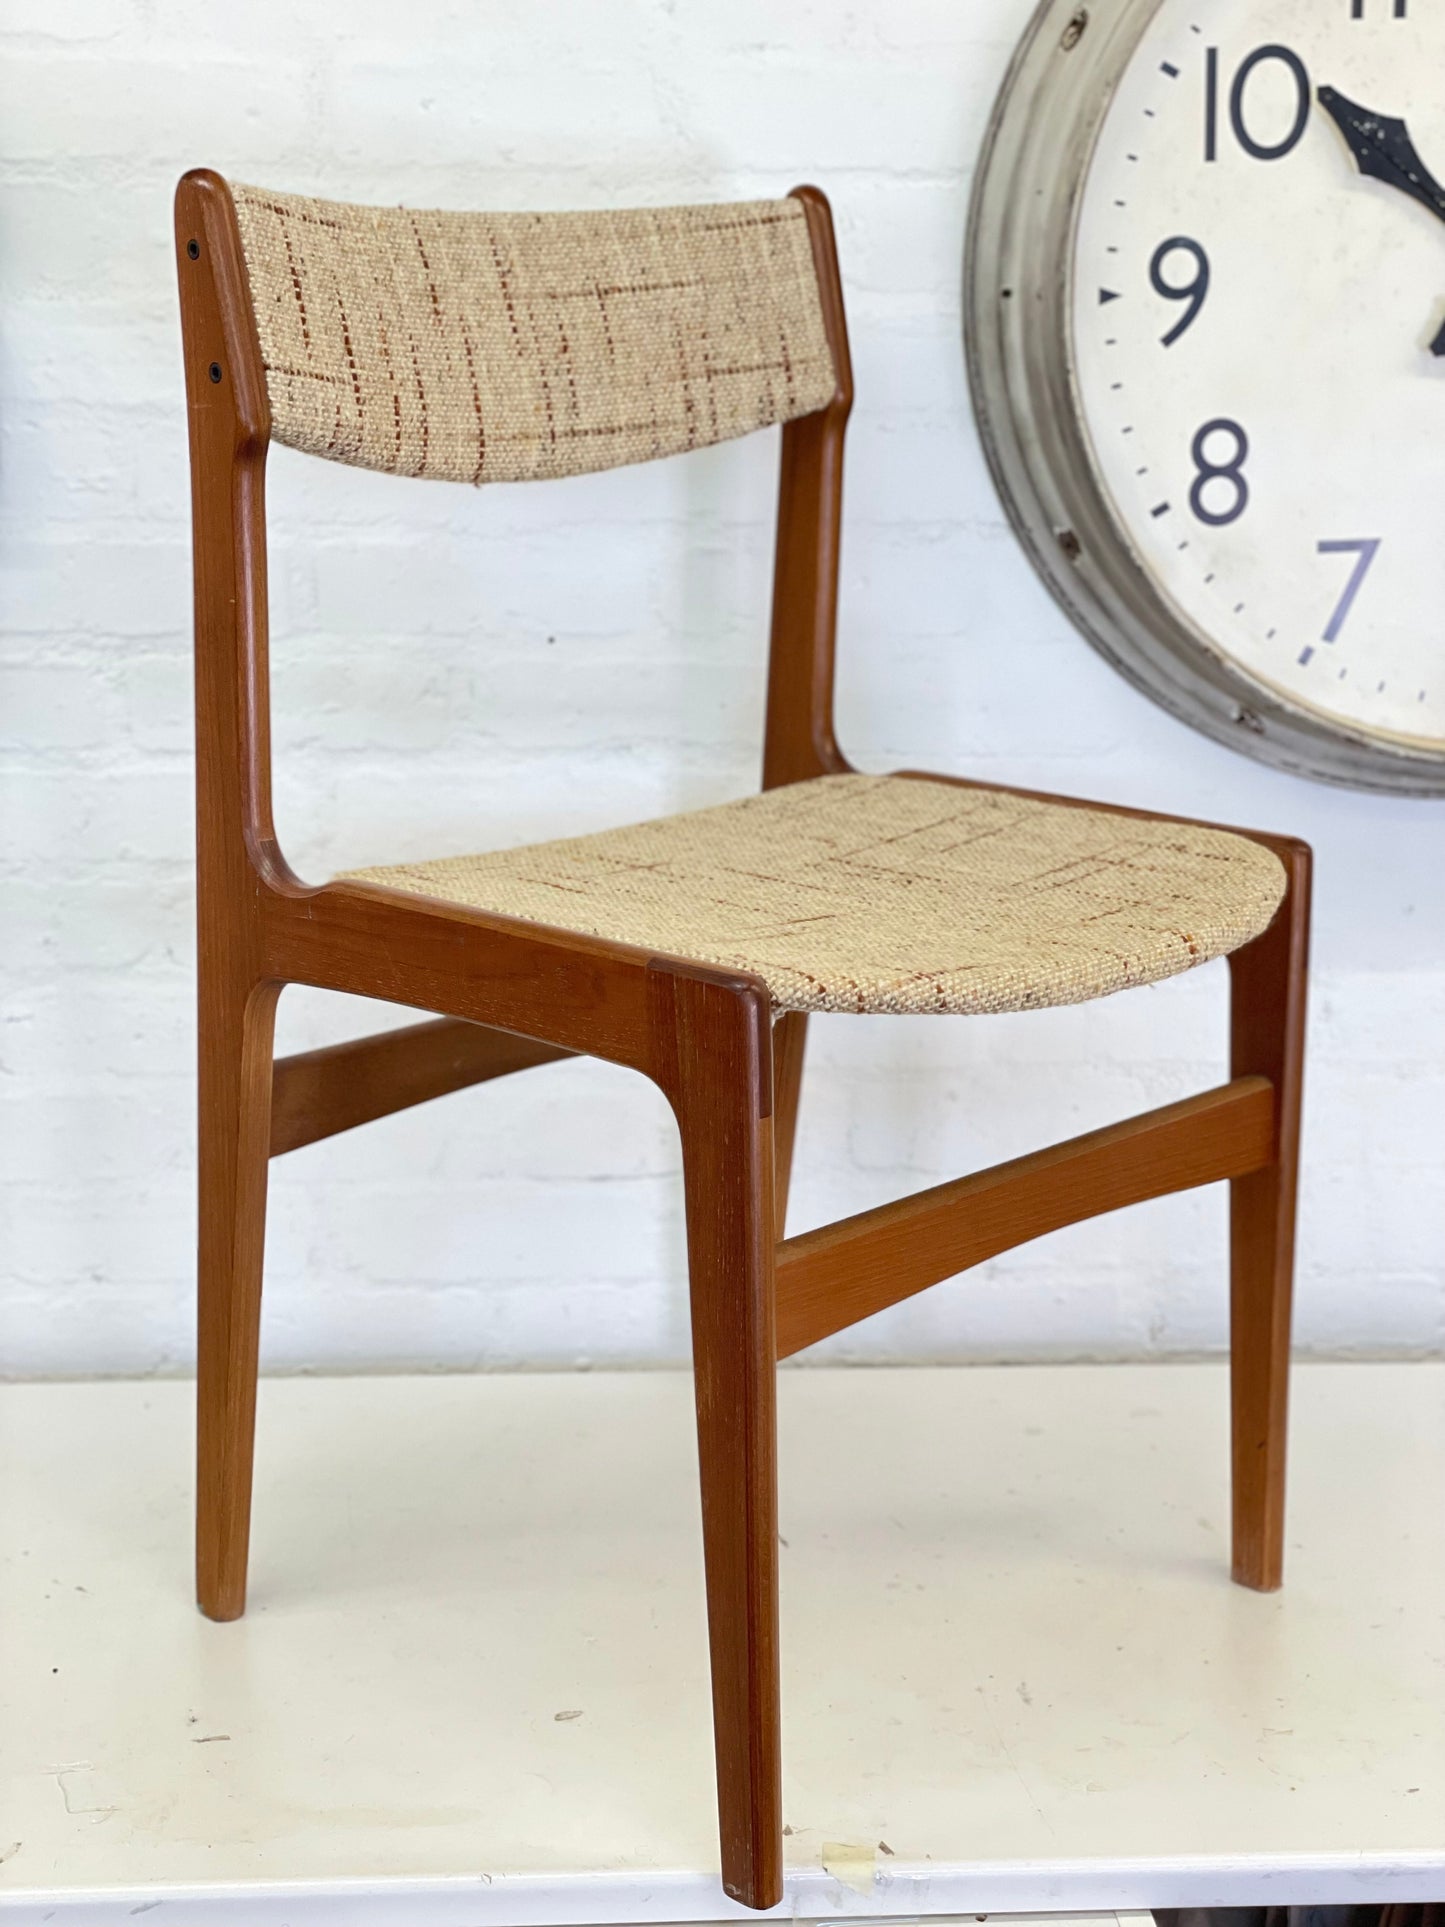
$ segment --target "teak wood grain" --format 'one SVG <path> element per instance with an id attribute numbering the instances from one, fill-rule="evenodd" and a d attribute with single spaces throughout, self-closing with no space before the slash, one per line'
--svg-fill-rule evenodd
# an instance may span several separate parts
<path id="1" fill-rule="evenodd" d="M 800 1012 L 785 1012 L 775 1021 L 773 1037 L 774 1075 L 775 1212 L 777 1237 L 784 1237 L 796 1137 L 807 1030 L 807 1015 Z"/>
<path id="2" fill-rule="evenodd" d="M 774 1292 L 773 1095 L 770 1007 L 766 992 L 743 981 L 710 981 L 660 965 L 653 975 L 654 1007 L 665 1052 L 656 1072 L 677 1116 L 682 1149 L 708 1613 L 713 1632 L 714 1743 L 719 1787 L 730 1789 L 721 1810 L 723 1884 L 731 1897 L 758 1906 L 752 1896 L 782 1892 L 781 1730 L 779 1694 Z"/>
<path id="3" fill-rule="evenodd" d="M 1274 843 L 1291 879 L 1285 903 L 1267 932 L 1231 957 L 1231 1067 L 1235 1076 L 1265 1075 L 1279 1092 L 1276 1143 L 1272 1160 L 1258 1172 L 1239 1174 L 1231 1184 L 1231 1402 L 1232 1412 L 1233 1578 L 1257 1590 L 1277 1590 L 1283 1579 L 1288 1385 L 1304 1064 L 1312 857 L 1305 845 Z"/>
<path id="4" fill-rule="evenodd" d="M 534 1066 L 568 1058 L 572 1052 L 463 1021 L 440 1019 L 285 1057 L 274 1062 L 269 1154 L 277 1156 L 429 1099 Z"/>
<path id="5" fill-rule="evenodd" d="M 181 180 L 175 219 L 191 450 L 195 600 L 199 993 L 199 1291 L 196 1586 L 203 1612 L 234 1619 L 245 1605 L 267 1172 L 270 1157 L 469 1084 L 584 1053 L 641 1071 L 665 1092 L 677 1119 L 683 1161 L 722 1870 L 727 1893 L 755 1909 L 777 1904 L 783 1884 L 778 1646 L 775 1366 L 781 1356 L 994 1253 L 1084 1216 L 1215 1179 L 1231 1180 L 1234 1574 L 1248 1586 L 1278 1584 L 1282 1551 L 1285 1406 L 1304 1027 L 1310 857 L 1303 844 L 1260 834 L 1286 865 L 1289 893 L 1270 931 L 1234 957 L 1231 1085 L 782 1244 L 807 1027 L 795 1012 L 774 1017 L 762 982 L 612 942 L 352 882 L 309 887 L 289 869 L 275 840 L 270 793 L 265 474 L 271 415 L 234 209 L 224 180 L 203 170 Z M 800 187 L 837 379 L 829 405 L 784 427 L 762 776 L 765 788 L 850 769 L 834 735 L 833 696 L 844 441 L 853 390 L 842 295 L 827 201 Z M 276 998 L 286 983 L 311 985 L 424 1010 L 434 1020 L 274 1062 Z"/>
<path id="6" fill-rule="evenodd" d="M 791 1354 L 1026 1241 L 1085 1219 L 1189 1188 L 1259 1172 L 1274 1159 L 1275 1096 L 1268 1078 L 1253 1076 L 821 1228 L 783 1243 L 777 1252 L 778 1356 Z"/>

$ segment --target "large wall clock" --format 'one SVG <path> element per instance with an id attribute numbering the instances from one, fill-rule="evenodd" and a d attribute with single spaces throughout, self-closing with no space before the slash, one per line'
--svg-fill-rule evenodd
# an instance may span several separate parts
<path id="1" fill-rule="evenodd" d="M 1129 677 L 1177 715 L 1249 754 L 1306 775 L 1382 790 L 1445 794 L 1445 185 L 1445 0 L 1042 0 L 1012 63 L 984 146 L 971 213 L 965 291 L 970 378 L 987 453 L 1010 517 L 1043 578 L 1084 632 Z"/>

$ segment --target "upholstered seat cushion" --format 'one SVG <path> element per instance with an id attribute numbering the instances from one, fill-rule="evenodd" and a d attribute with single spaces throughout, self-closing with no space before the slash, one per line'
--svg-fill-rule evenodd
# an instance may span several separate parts
<path id="1" fill-rule="evenodd" d="M 816 779 L 716 807 L 615 830 L 506 851 L 358 870 L 350 878 L 755 974 L 765 980 L 776 1008 L 803 1011 L 981 1014 L 1075 1003 L 1170 976 L 1234 950 L 1267 928 L 1285 892 L 1284 867 L 1267 848 L 1240 835 L 925 780 L 847 774 Z"/>

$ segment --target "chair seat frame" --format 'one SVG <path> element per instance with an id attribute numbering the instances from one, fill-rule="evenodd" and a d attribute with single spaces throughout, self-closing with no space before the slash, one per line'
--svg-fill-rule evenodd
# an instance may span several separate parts
<path id="1" fill-rule="evenodd" d="M 1245 831 L 1280 857 L 1288 890 L 1270 929 L 1231 957 L 1231 1079 L 1220 1088 L 797 1238 L 783 1237 L 806 1029 L 803 1014 L 775 1015 L 760 978 L 353 881 L 308 887 L 285 864 L 272 823 L 270 784 L 265 472 L 271 417 L 236 216 L 225 180 L 203 169 L 181 180 L 175 210 L 193 486 L 197 740 L 200 1180 L 196 1589 L 203 1612 L 224 1621 L 245 1610 L 267 1176 L 270 1157 L 434 1096 L 577 1053 L 639 1070 L 663 1090 L 676 1116 L 682 1149 L 723 1883 L 731 1898 L 757 1909 L 776 1905 L 783 1892 L 778 1615 L 775 1377 L 777 1360 L 982 1260 L 1056 1228 L 1135 1202 L 1219 1180 L 1230 1181 L 1233 1577 L 1248 1588 L 1277 1588 L 1282 1576 L 1287 1391 L 1309 922 L 1310 850 L 1295 839 Z M 853 386 L 831 220 L 823 195 L 801 188 L 838 384 L 828 408 L 784 426 L 763 769 L 764 788 L 849 770 L 832 724 L 843 448 Z M 274 1009 L 284 984 L 308 984 L 435 1013 L 434 1021 L 279 1060 L 273 1057 Z"/>

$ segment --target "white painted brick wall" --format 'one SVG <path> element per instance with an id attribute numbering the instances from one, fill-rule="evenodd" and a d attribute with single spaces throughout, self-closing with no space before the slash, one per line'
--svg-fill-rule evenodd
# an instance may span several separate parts
<path id="1" fill-rule="evenodd" d="M 0 618 L 0 945 L 0 1350 L 12 1373 L 180 1369 L 191 1355 L 193 1086 L 190 696 L 185 444 L 169 225 L 174 178 L 196 162 L 284 188 L 429 205 L 537 207 L 773 194 L 808 176 L 830 191 L 838 217 L 857 361 L 840 699 L 843 740 L 862 766 L 931 765 L 1303 832 L 1320 852 L 1320 899 L 1298 1329 L 1315 1352 L 1438 1350 L 1445 1344 L 1445 810 L 1319 789 L 1254 767 L 1184 731 L 1126 688 L 1065 625 L 1004 529 L 970 422 L 959 345 L 958 261 L 972 156 L 1028 0 L 895 0 L 887 7 L 624 0 L 207 5 L 185 0 L 11 0 L 0 67 Z M 305 464 L 280 450 L 273 464 L 276 743 L 282 836 L 302 873 L 580 829 L 741 793 L 756 782 L 774 449 L 765 439 L 639 472 L 476 495 Z M 675 1142 L 662 1099 L 640 1080 L 602 1066 L 564 1065 L 458 1097 L 291 1156 L 274 1169 L 265 1346 L 276 1366 L 674 1360 L 687 1349 Z M 816 1222 L 1219 1078 L 1225 989 L 1219 968 L 1088 1010 L 969 1022 L 819 1021 L 802 1123 L 796 1223 Z M 1127 1355 L 1218 1348 L 1224 1333 L 1223 1198 L 1215 1193 L 1153 1206 L 1045 1240 L 839 1341 L 848 1358 Z M 283 1002 L 282 1043 L 303 1046 L 397 1016 L 293 991 Z"/>

